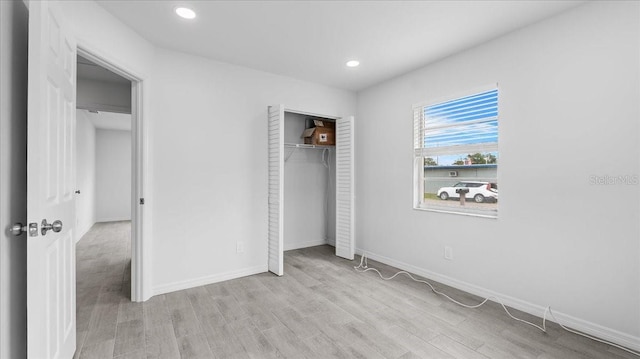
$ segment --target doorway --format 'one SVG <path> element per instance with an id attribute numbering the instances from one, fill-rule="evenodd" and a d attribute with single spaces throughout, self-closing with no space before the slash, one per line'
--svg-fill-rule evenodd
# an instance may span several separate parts
<path id="1" fill-rule="evenodd" d="M 144 201 L 142 184 L 144 159 L 142 135 L 143 129 L 141 118 L 142 80 L 104 57 L 95 55 L 79 46 L 77 50 L 78 55 L 77 70 L 77 127 L 76 145 L 78 160 L 75 167 L 79 170 L 81 156 L 92 156 L 86 153 L 80 154 L 80 145 L 88 146 L 80 142 L 80 131 L 87 131 L 87 127 L 94 129 L 94 176 L 93 189 L 86 187 L 86 194 L 81 187 L 82 183 L 78 180 L 76 198 L 81 198 L 85 202 L 78 202 L 78 232 L 81 236 L 95 223 L 114 221 L 130 221 L 130 229 L 127 234 L 130 239 L 130 279 L 126 281 L 131 285 L 126 291 L 131 301 L 143 301 L 149 296 L 143 291 L 142 244 L 143 213 L 141 205 Z M 81 204 L 91 209 L 91 195 L 96 206 L 93 213 L 80 213 L 82 209 Z M 84 121 L 85 128 L 81 128 L 80 121 Z"/>
<path id="2" fill-rule="evenodd" d="M 77 61 L 76 131 L 76 226 L 77 230 L 76 243 L 97 222 L 131 221 L 131 82 L 79 55 Z"/>

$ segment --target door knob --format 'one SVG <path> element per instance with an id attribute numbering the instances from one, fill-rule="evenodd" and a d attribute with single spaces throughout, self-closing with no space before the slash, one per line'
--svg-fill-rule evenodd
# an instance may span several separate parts
<path id="1" fill-rule="evenodd" d="M 41 233 L 42 235 L 46 235 L 47 231 L 52 230 L 56 233 L 60 232 L 62 229 L 63 224 L 60 220 L 56 220 L 52 223 L 51 224 L 47 223 L 46 219 L 43 219 L 42 223 L 41 224 Z"/>
<path id="2" fill-rule="evenodd" d="M 27 225 L 21 225 L 23 224 L 18 222 L 18 223 L 13 224 L 10 230 L 10 233 L 15 236 L 18 236 L 27 231 Z"/>
<path id="3" fill-rule="evenodd" d="M 27 225 L 23 225 L 22 223 L 18 222 L 14 224 L 13 224 L 11 228 L 10 229 L 10 233 L 15 236 L 19 236 L 23 233 L 27 232 L 28 230 L 30 237 L 34 237 L 38 235 L 37 228 L 37 223 L 31 223 Z"/>

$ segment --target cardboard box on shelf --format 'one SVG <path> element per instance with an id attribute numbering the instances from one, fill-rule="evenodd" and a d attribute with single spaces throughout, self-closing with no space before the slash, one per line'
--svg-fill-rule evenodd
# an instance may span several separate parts
<path id="1" fill-rule="evenodd" d="M 335 123 L 329 121 L 319 120 L 313 120 L 314 127 L 308 128 L 303 132 L 302 136 L 304 139 L 304 144 L 320 145 L 329 146 L 335 146 Z"/>

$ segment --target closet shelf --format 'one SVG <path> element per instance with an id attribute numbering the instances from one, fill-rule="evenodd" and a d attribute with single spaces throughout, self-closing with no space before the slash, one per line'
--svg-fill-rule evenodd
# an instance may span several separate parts
<path id="1" fill-rule="evenodd" d="M 285 143 L 284 146 L 286 148 L 290 148 L 311 149 L 328 149 L 335 148 L 335 146 L 315 145 L 309 144 L 289 143 Z"/>

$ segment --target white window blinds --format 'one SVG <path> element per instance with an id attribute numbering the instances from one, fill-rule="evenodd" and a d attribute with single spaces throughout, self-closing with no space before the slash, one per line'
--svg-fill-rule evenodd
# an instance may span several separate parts
<path id="1" fill-rule="evenodd" d="M 469 153 L 483 153 L 494 152 L 498 150 L 498 88 L 447 101 L 430 105 L 414 107 L 414 145 L 416 156 L 431 157 L 446 155 Z"/>

